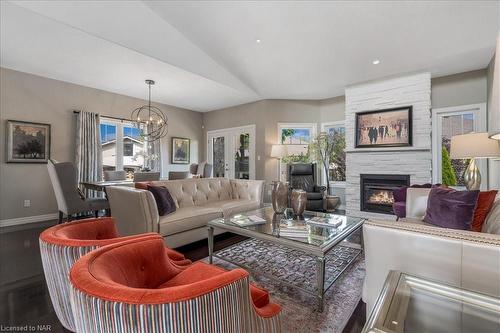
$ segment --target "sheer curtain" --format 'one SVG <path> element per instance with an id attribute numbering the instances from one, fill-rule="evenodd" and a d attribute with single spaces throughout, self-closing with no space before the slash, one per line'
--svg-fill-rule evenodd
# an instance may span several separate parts
<path id="1" fill-rule="evenodd" d="M 77 178 L 78 182 L 101 181 L 102 179 L 102 160 L 100 134 L 100 119 L 99 114 L 81 110 L 77 115 L 76 138 L 76 158 Z M 86 197 L 99 196 L 95 191 L 86 191 Z"/>

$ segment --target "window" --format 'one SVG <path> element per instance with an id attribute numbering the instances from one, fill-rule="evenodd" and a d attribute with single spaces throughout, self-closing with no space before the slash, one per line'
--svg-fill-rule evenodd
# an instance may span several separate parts
<path id="1" fill-rule="evenodd" d="M 333 153 L 331 157 L 329 168 L 329 177 L 330 181 L 335 182 L 346 182 L 346 155 L 345 150 L 346 146 L 345 137 L 345 131 L 344 122 L 333 122 L 331 123 L 322 123 L 322 131 L 330 135 L 333 135 L 334 149 Z"/>
<path id="2" fill-rule="evenodd" d="M 435 109 L 432 116 L 433 132 L 433 140 L 432 144 L 433 154 L 433 182 L 445 184 L 449 186 L 465 186 L 463 174 L 469 163 L 469 159 L 450 159 L 450 149 L 451 137 L 457 135 L 466 134 L 472 132 L 481 132 L 486 130 L 485 117 L 485 104 L 478 104 L 455 107 Z M 486 167 L 483 161 L 478 160 L 478 165 L 483 176 L 487 177 Z M 482 183 L 486 185 L 487 181 Z"/>
<path id="3" fill-rule="evenodd" d="M 279 143 L 288 145 L 288 150 L 290 155 L 282 159 L 282 163 L 306 163 L 310 162 L 309 156 L 307 152 L 307 146 L 316 136 L 316 131 L 317 123 L 278 123 L 278 127 Z"/>
<path id="4" fill-rule="evenodd" d="M 145 144 L 141 134 L 141 130 L 130 122 L 122 121 L 101 117 L 100 131 L 101 131 L 102 158 L 104 171 L 123 170 L 127 171 L 127 178 L 132 180 L 134 171 L 140 170 L 144 166 Z"/>

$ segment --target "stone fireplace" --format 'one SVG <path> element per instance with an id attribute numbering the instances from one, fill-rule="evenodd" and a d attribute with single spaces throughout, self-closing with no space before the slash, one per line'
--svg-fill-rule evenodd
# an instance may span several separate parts
<path id="1" fill-rule="evenodd" d="M 350 86 L 346 88 L 345 132 L 346 136 L 346 211 L 348 215 L 367 218 L 396 219 L 392 214 L 392 189 L 397 186 L 412 184 L 431 183 L 432 156 L 431 151 L 431 101 L 430 97 L 431 87 L 430 73 L 416 73 L 408 75 L 383 79 Z M 355 148 L 356 128 L 356 114 L 361 112 L 386 109 L 410 105 L 413 107 L 412 118 L 412 146 Z"/>
<path id="2" fill-rule="evenodd" d="M 393 194 L 394 189 L 401 186 L 410 186 L 410 175 L 396 175 L 374 174 L 360 174 L 360 211 L 387 214 L 394 214 L 393 212 L 392 205 L 394 201 Z"/>

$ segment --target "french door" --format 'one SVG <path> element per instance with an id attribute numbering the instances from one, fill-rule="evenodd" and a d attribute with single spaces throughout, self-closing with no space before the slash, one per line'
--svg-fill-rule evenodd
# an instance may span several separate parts
<path id="1" fill-rule="evenodd" d="M 208 143 L 207 144 L 208 162 L 213 165 L 213 177 L 223 177 L 233 179 L 255 179 L 255 125 L 251 125 L 241 127 L 210 131 L 207 132 Z"/>

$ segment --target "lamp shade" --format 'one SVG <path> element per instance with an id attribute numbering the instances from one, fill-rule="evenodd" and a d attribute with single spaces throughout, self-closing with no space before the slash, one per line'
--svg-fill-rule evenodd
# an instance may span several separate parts
<path id="1" fill-rule="evenodd" d="M 274 158 L 282 158 L 287 156 L 288 154 L 288 150 L 286 145 L 277 144 L 273 144 L 271 148 L 271 152 L 270 156 Z"/>
<path id="2" fill-rule="evenodd" d="M 490 92 L 491 96 L 489 98 L 488 112 L 489 116 L 489 137 L 496 140 L 500 140 L 500 31 L 497 37 L 497 41 L 495 57 L 493 64 L 493 71 L 492 86 Z"/>
<path id="3" fill-rule="evenodd" d="M 500 143 L 497 141 L 489 138 L 488 133 L 472 133 L 454 136 L 451 139 L 451 149 L 450 156 L 452 159 L 483 158 L 496 157 L 500 156 Z"/>

